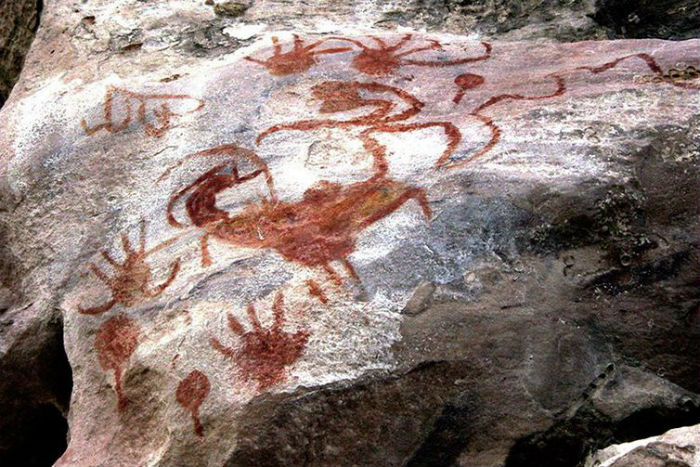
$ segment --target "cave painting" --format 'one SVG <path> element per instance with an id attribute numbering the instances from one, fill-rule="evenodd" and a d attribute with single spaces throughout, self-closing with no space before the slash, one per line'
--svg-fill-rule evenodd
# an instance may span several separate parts
<path id="1" fill-rule="evenodd" d="M 354 251 L 356 238 L 362 230 L 395 211 L 411 198 L 417 201 L 426 217 L 430 219 L 430 210 L 424 190 L 386 178 L 386 164 L 380 164 L 374 176 L 367 180 L 345 186 L 327 181 L 318 182 L 306 191 L 302 199 L 296 202 L 284 202 L 277 199 L 269 172 L 265 166 L 241 175 L 237 169 L 237 161 L 232 159 L 229 163 L 221 164 L 201 176 L 193 183 L 173 194 L 168 205 L 168 218 L 172 226 L 185 227 L 184 223 L 174 218 L 173 210 L 177 201 L 188 195 L 185 204 L 187 214 L 193 225 L 205 231 L 201 241 L 203 265 L 210 264 L 211 258 L 208 249 L 209 237 L 238 247 L 274 249 L 287 259 L 311 267 L 322 267 L 337 285 L 341 280 L 331 263 L 338 260 L 353 279 L 359 280 L 356 271 L 347 258 Z M 216 206 L 216 194 L 235 184 L 242 183 L 262 175 L 269 185 L 270 196 L 255 204 L 250 204 L 233 216 Z M 197 153 L 192 156 L 219 154 L 247 157 L 254 167 L 264 162 L 251 151 L 232 145 L 225 145 Z M 221 173 L 225 168 L 231 173 Z"/>
<path id="2" fill-rule="evenodd" d="M 454 82 L 459 88 L 453 99 L 454 104 L 459 104 L 465 95 L 468 90 L 475 88 L 483 84 L 485 80 L 483 76 L 477 74 L 469 73 L 461 74 L 455 78 Z"/>
<path id="3" fill-rule="evenodd" d="M 145 300 L 159 296 L 171 284 L 178 274 L 180 266 L 180 258 L 175 259 L 170 266 L 170 272 L 168 278 L 161 284 L 151 288 L 151 271 L 145 260 L 151 254 L 172 244 L 176 238 L 165 241 L 150 250 L 146 250 L 146 230 L 145 219 L 140 221 L 140 233 L 138 249 L 133 249 L 127 234 L 121 234 L 121 242 L 123 250 L 126 256 L 121 264 L 104 250 L 99 251 L 106 262 L 116 270 L 116 276 L 110 277 L 92 262 L 89 266 L 94 275 L 112 291 L 112 298 L 103 304 L 88 308 L 78 307 L 78 312 L 83 314 L 94 315 L 103 313 L 111 309 L 117 304 L 128 308 Z"/>
<path id="4" fill-rule="evenodd" d="M 191 415 L 194 425 L 194 429 L 197 436 L 204 437 L 203 427 L 199 417 L 199 410 L 201 405 L 209 394 L 211 387 L 208 377 L 199 370 L 192 370 L 179 384 L 176 391 L 176 401 Z"/>
<path id="5" fill-rule="evenodd" d="M 651 55 L 640 53 L 624 56 L 597 66 L 579 66 L 550 73 L 540 78 L 551 83 L 550 89 L 536 96 L 510 92 L 494 93 L 480 102 L 465 105 L 470 92 L 486 84 L 488 77 L 463 70 L 453 80 L 456 87 L 451 103 L 468 108 L 460 115 L 474 118 L 490 130 L 490 139 L 479 149 L 458 161 L 452 159 L 463 137 L 459 129 L 449 121 L 416 121 L 426 104 L 399 87 L 376 82 L 328 80 L 315 83 L 310 92 L 319 103 L 320 118 L 278 123 L 264 130 L 255 138 L 258 146 L 278 132 L 305 132 L 320 129 L 356 130 L 368 157 L 372 157 L 373 173 L 368 179 L 346 185 L 322 180 L 306 190 L 300 200 L 292 202 L 279 200 L 268 164 L 253 151 L 235 144 L 224 144 L 186 156 L 163 173 L 156 183 L 164 180 L 187 161 L 221 160 L 170 195 L 165 211 L 169 225 L 181 229 L 193 227 L 201 234 L 199 245 L 203 267 L 213 263 L 208 243 L 212 240 L 239 248 L 273 249 L 288 261 L 325 271 L 336 285 L 343 282 L 335 267 L 339 263 L 353 280 L 360 280 L 348 258 L 355 251 L 357 238 L 364 229 L 393 213 L 410 200 L 416 201 L 426 219 L 432 215 L 425 190 L 388 177 L 387 149 L 375 138 L 378 133 L 406 133 L 429 128 L 438 129 L 448 142 L 435 163 L 436 168 L 449 169 L 459 168 L 490 152 L 500 140 L 501 129 L 487 110 L 505 101 L 539 101 L 566 95 L 568 74 L 576 72 L 603 73 L 628 60 L 641 60 L 652 73 L 644 83 L 665 83 L 685 89 L 698 89 L 699 71 L 694 67 L 674 68 L 665 73 Z M 373 48 L 361 41 L 333 36 L 307 45 L 295 34 L 292 47 L 284 52 L 277 38 L 273 38 L 273 55 L 264 60 L 246 56 L 247 60 L 263 65 L 274 75 L 287 75 L 305 72 L 317 63 L 317 55 L 352 52 L 355 45 L 361 50 L 353 57 L 352 68 L 370 77 L 387 77 L 404 65 L 435 67 L 455 66 L 488 59 L 491 55 L 491 45 L 481 42 L 484 54 L 469 58 L 429 61 L 416 59 L 414 54 L 443 48 L 438 41 L 428 39 L 417 45 L 409 33 L 392 44 L 375 36 L 370 38 L 377 46 Z M 252 382 L 259 392 L 286 381 L 288 368 L 302 357 L 312 333 L 303 327 L 293 332 L 285 331 L 284 292 L 277 291 L 272 304 L 272 325 L 263 328 L 252 302 L 247 305 L 249 331 L 229 312 L 226 322 L 237 343 L 229 347 L 213 336 L 208 340 L 213 352 L 233 361 L 243 381 Z M 146 224 L 141 220 L 138 247 L 134 249 L 125 233 L 120 236 L 125 258 L 120 263 L 103 249 L 100 255 L 117 272 L 111 278 L 95 264 L 90 264 L 90 271 L 112 291 L 112 298 L 105 303 L 87 308 L 77 307 L 80 314 L 99 315 L 118 305 L 129 307 L 162 294 L 179 274 L 180 258 L 170 264 L 168 277 L 159 285 L 151 287 L 151 272 L 146 257 L 172 244 L 179 236 L 146 250 Z M 145 95 L 110 87 L 105 102 L 105 122 L 89 129 L 83 120 L 83 127 L 89 135 L 102 129 L 112 132 L 124 130 L 134 120 L 143 125 L 147 135 L 161 137 L 170 127 L 172 101 L 190 99 L 191 112 L 201 109 L 202 103 L 185 95 Z M 139 328 L 132 319 L 120 314 L 105 321 L 97 331 L 94 344 L 102 370 L 113 372 L 119 411 L 129 403 L 123 393 L 123 376 L 142 336 Z M 208 376 L 194 369 L 177 385 L 175 400 L 191 416 L 196 436 L 204 436 L 199 410 L 212 389 Z M 260 180 L 267 191 L 257 202 L 246 202 L 234 213 L 217 206 L 217 197 L 227 190 Z M 311 278 L 304 281 L 310 297 L 325 305 L 329 300 L 320 284 Z M 319 48 L 330 41 L 350 43 L 350 47 Z M 355 112 L 351 118 L 330 118 L 342 112 Z M 157 124 L 153 124 L 146 115 L 151 111 Z M 173 370 L 179 354 L 172 359 Z"/>
<path id="6" fill-rule="evenodd" d="M 286 368 L 298 360 L 304 351 L 311 332 L 304 330 L 299 330 L 293 333 L 284 331 L 284 298 L 282 292 L 277 292 L 272 308 L 273 314 L 273 324 L 267 328 L 263 328 L 257 316 L 254 306 L 251 302 L 247 308 L 248 319 L 253 329 L 246 332 L 240 322 L 231 314 L 227 314 L 228 324 L 231 331 L 242 342 L 238 349 L 225 346 L 216 338 L 211 338 L 210 343 L 214 349 L 235 362 L 245 380 L 255 382 L 258 390 L 264 390 L 286 379 Z"/>
<path id="7" fill-rule="evenodd" d="M 312 91 L 313 98 L 321 100 L 320 113 L 327 114 L 348 111 L 366 107 L 377 108 L 370 113 L 346 120 L 322 119 L 303 120 L 275 125 L 259 134 L 256 141 L 258 145 L 270 135 L 280 131 L 308 131 L 320 128 L 341 128 L 366 127 L 359 135 L 365 149 L 373 156 L 375 171 L 383 175 L 387 171 L 386 148 L 370 135 L 377 133 L 401 133 L 436 127 L 441 129 L 449 141 L 437 164 L 446 160 L 453 154 L 461 140 L 461 133 L 455 125 L 449 122 L 412 122 L 404 123 L 404 121 L 420 113 L 425 104 L 409 93 L 399 88 L 378 83 L 326 81 L 313 86 Z M 384 99 L 364 97 L 360 92 L 369 92 L 375 94 L 387 94 L 398 97 L 408 108 L 400 112 L 393 112 L 398 105 L 388 98 Z"/>
<path id="8" fill-rule="evenodd" d="M 284 75 L 295 74 L 307 71 L 317 62 L 316 55 L 339 53 L 351 50 L 351 47 L 326 48 L 328 49 L 314 50 L 319 46 L 331 39 L 323 39 L 306 45 L 298 35 L 294 34 L 292 48 L 286 52 L 282 52 L 282 47 L 277 37 L 272 36 L 273 48 L 273 55 L 264 60 L 254 58 L 250 56 L 244 57 L 245 59 L 265 66 L 271 74 L 278 75 Z"/>
<path id="9" fill-rule="evenodd" d="M 320 45 L 328 41 L 344 42 L 359 48 L 359 53 L 354 56 L 351 63 L 352 68 L 368 76 L 379 77 L 390 75 L 403 66 L 407 65 L 433 67 L 444 67 L 461 65 L 481 61 L 490 58 L 492 46 L 488 43 L 481 42 L 484 52 L 480 55 L 452 60 L 423 60 L 415 58 L 415 54 L 426 51 L 443 50 L 443 46 L 439 41 L 432 39 L 425 39 L 420 43 L 416 44 L 412 34 L 406 34 L 394 44 L 389 44 L 382 38 L 375 36 L 368 37 L 377 45 L 373 47 L 359 40 L 345 37 L 328 37 L 307 45 L 295 33 L 292 47 L 288 52 L 282 52 L 282 47 L 277 37 L 272 37 L 273 45 L 273 55 L 264 60 L 254 58 L 249 56 L 244 58 L 266 67 L 270 73 L 277 75 L 287 75 L 305 72 L 317 63 L 315 56 L 322 54 L 333 54 L 351 51 L 352 47 L 338 47 L 314 50 Z"/>
<path id="10" fill-rule="evenodd" d="M 322 304 L 328 303 L 328 298 L 321 287 L 316 281 L 312 279 L 308 279 L 305 284 L 308 286 L 310 295 L 317 298 Z"/>
<path id="11" fill-rule="evenodd" d="M 118 400 L 118 409 L 122 411 L 127 406 L 128 402 L 123 393 L 123 385 L 122 380 L 126 365 L 137 347 L 140 335 L 140 330 L 133 320 L 123 315 L 117 315 L 104 322 L 97 331 L 94 345 L 97 352 L 100 365 L 104 371 L 113 371 L 115 380 L 115 390 Z"/>
<path id="12" fill-rule="evenodd" d="M 104 103 L 104 122 L 90 127 L 84 118 L 81 122 L 82 129 L 89 135 L 104 130 L 113 133 L 123 131 L 135 122 L 143 126 L 145 134 L 152 137 L 161 138 L 171 127 L 171 119 L 175 116 L 196 112 L 204 106 L 203 101 L 184 94 L 149 94 L 137 93 L 111 86 L 107 90 Z"/>
<path id="13" fill-rule="evenodd" d="M 364 74 L 375 77 L 380 77 L 392 74 L 399 68 L 406 65 L 433 67 L 447 67 L 487 60 L 491 55 L 492 46 L 486 42 L 481 42 L 484 52 L 480 55 L 452 60 L 422 60 L 408 57 L 420 52 L 432 50 L 442 50 L 443 46 L 439 41 L 432 39 L 425 39 L 423 44 L 415 45 L 412 34 L 406 34 L 394 44 L 388 44 L 384 39 L 374 36 L 369 37 L 377 47 L 368 46 L 360 40 L 341 37 L 332 37 L 328 40 L 333 40 L 349 42 L 359 47 L 360 51 L 352 60 L 351 67 Z"/>
<path id="14" fill-rule="evenodd" d="M 594 74 L 599 74 L 613 69 L 625 60 L 634 59 L 642 60 L 653 74 L 655 80 L 651 82 L 664 82 L 683 89 L 699 89 L 698 84 L 685 82 L 698 76 L 697 71 L 692 67 L 676 72 L 672 76 L 671 72 L 665 74 L 652 56 L 644 53 L 640 53 L 624 56 L 597 66 L 580 66 L 548 74 L 545 78 L 551 80 L 553 85 L 552 91 L 541 95 L 531 96 L 509 93 L 498 94 L 490 97 L 467 113 L 478 120 L 491 130 L 491 138 L 482 148 L 465 158 L 458 161 L 449 161 L 449 155 L 443 155 L 436 165 L 446 169 L 453 169 L 461 167 L 484 155 L 493 149 L 500 140 L 501 129 L 490 116 L 483 114 L 488 108 L 501 102 L 509 100 L 523 100 L 532 101 L 548 99 L 565 95 L 567 88 L 565 76 L 570 73 L 580 71 L 587 71 Z M 459 104 L 468 90 L 480 86 L 485 80 L 482 76 L 468 73 L 460 75 L 454 80 L 459 89 L 453 99 L 454 104 Z"/>

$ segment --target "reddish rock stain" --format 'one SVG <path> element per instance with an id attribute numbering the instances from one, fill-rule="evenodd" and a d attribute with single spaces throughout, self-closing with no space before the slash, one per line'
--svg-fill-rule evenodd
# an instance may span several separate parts
<path id="1" fill-rule="evenodd" d="M 119 304 L 125 307 L 130 307 L 147 299 L 159 296 L 171 284 L 178 274 L 180 266 L 180 258 L 176 259 L 171 265 L 168 278 L 161 284 L 155 287 L 150 288 L 151 276 L 150 268 L 145 260 L 149 255 L 172 244 L 177 238 L 168 240 L 149 250 L 146 250 L 145 239 L 145 222 L 143 219 L 140 224 L 139 246 L 133 250 L 130 240 L 125 234 L 121 234 L 121 243 L 126 257 L 123 263 L 119 263 L 104 250 L 100 252 L 104 259 L 116 272 L 115 277 L 110 277 L 94 264 L 89 265 L 90 269 L 99 280 L 109 287 L 112 293 L 112 298 L 103 304 L 88 308 L 78 307 L 78 312 L 83 314 L 94 315 L 103 313 L 111 309 L 114 305 Z"/>
<path id="2" fill-rule="evenodd" d="M 118 399 L 118 408 L 121 412 L 126 406 L 128 402 L 123 394 L 122 377 L 127 363 L 139 344 L 140 330 L 134 321 L 123 315 L 119 315 L 109 319 L 103 323 L 97 331 L 94 345 L 97 352 L 100 365 L 104 371 L 113 371 L 115 378 L 115 389 Z"/>
<path id="3" fill-rule="evenodd" d="M 145 135 L 160 138 L 171 128 L 171 117 L 178 115 L 171 110 L 168 101 L 188 99 L 198 103 L 195 108 L 184 113 L 190 113 L 198 111 L 204 106 L 203 102 L 188 95 L 182 94 L 141 94 L 110 86 L 106 93 L 104 105 L 104 122 L 90 128 L 84 119 L 80 122 L 83 129 L 89 136 L 101 130 L 113 133 L 123 131 L 135 120 L 144 127 Z M 157 124 L 150 122 L 147 117 L 147 111 L 151 108 Z M 120 102 L 121 107 L 117 105 L 116 101 Z M 152 103 L 155 107 L 150 107 Z"/>
<path id="4" fill-rule="evenodd" d="M 286 75 L 295 74 L 307 71 L 317 62 L 315 56 L 323 54 L 330 54 L 343 52 L 351 50 L 349 47 L 344 47 L 315 50 L 314 49 L 325 42 L 330 39 L 323 39 L 306 46 L 304 42 L 298 35 L 294 34 L 294 41 L 291 50 L 282 53 L 282 47 L 277 37 L 272 36 L 273 48 L 273 55 L 264 60 L 257 59 L 250 56 L 245 57 L 245 59 L 261 65 L 265 66 L 271 74 L 278 75 Z"/>
<path id="5" fill-rule="evenodd" d="M 286 368 L 298 360 L 304 352 L 308 340 L 311 335 L 309 331 L 301 330 L 292 333 L 283 331 L 284 321 L 284 315 L 283 292 L 278 292 L 275 297 L 273 308 L 273 324 L 268 328 L 263 328 L 256 314 L 255 308 L 252 303 L 248 305 L 247 310 L 248 319 L 253 329 L 246 332 L 241 324 L 230 313 L 227 317 L 229 327 L 233 334 L 239 337 L 241 344 L 237 349 L 225 346 L 215 337 L 209 341 L 213 348 L 234 361 L 239 368 L 245 380 L 254 380 L 259 390 L 264 390 L 276 384 L 283 382 L 286 378 Z"/>
<path id="6" fill-rule="evenodd" d="M 195 433 L 202 438 L 204 433 L 202 425 L 199 418 L 199 410 L 201 405 L 208 395 L 211 388 L 209 380 L 207 376 L 198 370 L 194 370 L 180 382 L 176 391 L 176 400 L 185 410 L 191 414 L 193 420 Z"/>

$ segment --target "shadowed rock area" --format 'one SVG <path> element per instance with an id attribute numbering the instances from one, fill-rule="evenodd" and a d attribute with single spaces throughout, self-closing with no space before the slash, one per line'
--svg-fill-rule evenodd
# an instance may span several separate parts
<path id="1" fill-rule="evenodd" d="M 1 0 L 0 5 L 0 107 L 3 106 L 22 69 L 25 57 L 39 25 L 39 21 L 44 0 Z"/>
<path id="2" fill-rule="evenodd" d="M 693 463 L 683 436 L 637 441 L 700 422 L 700 63 L 696 5 L 688 2 L 557 1 L 491 2 L 446 1 L 360 2 L 146 2 L 134 0 L 47 3 L 19 81 L 0 113 L 0 465 L 455 466 L 581 466 L 594 460 L 621 467 L 640 461 Z M 41 6 L 15 2 L 1 13 L 14 28 L 0 64 L 20 64 L 20 36 L 28 40 Z"/>
<path id="3" fill-rule="evenodd" d="M 700 4 L 692 0 L 663 0 L 659 1 L 647 0 L 640 1 L 622 0 L 597 0 L 596 11 L 593 17 L 597 23 L 610 29 L 610 38 L 635 38 L 656 37 L 665 39 L 678 40 L 696 38 L 700 35 Z"/>

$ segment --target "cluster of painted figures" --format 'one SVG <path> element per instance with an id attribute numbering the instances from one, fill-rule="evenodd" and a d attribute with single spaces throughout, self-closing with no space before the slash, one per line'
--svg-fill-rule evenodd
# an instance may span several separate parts
<path id="1" fill-rule="evenodd" d="M 255 141 L 258 145 L 274 133 L 286 131 L 310 131 L 322 128 L 360 129 L 359 138 L 373 162 L 373 176 L 363 181 L 347 185 L 322 181 L 307 190 L 299 202 L 281 202 L 277 197 L 272 177 L 264 160 L 251 150 L 230 143 L 191 154 L 163 173 L 158 183 L 188 159 L 224 160 L 171 195 L 166 211 L 168 223 L 177 229 L 194 228 L 201 232 L 201 259 L 203 268 L 213 263 L 208 246 L 211 239 L 236 247 L 274 249 L 287 260 L 324 271 L 335 285 L 344 281 L 333 264 L 341 264 L 351 279 L 360 280 L 348 258 L 355 248 L 356 238 L 366 227 L 391 214 L 409 200 L 416 200 L 427 220 L 432 217 L 425 190 L 388 178 L 387 149 L 374 137 L 382 133 L 405 133 L 428 128 L 440 129 L 448 143 L 435 164 L 438 169 L 457 169 L 488 153 L 500 140 L 501 128 L 486 112 L 491 106 L 504 101 L 549 99 L 565 95 L 567 88 L 566 74 L 582 70 L 599 75 L 626 60 L 641 60 L 650 70 L 651 83 L 665 83 L 685 89 L 699 89 L 695 67 L 664 72 L 651 55 L 641 53 L 622 57 L 596 66 L 579 66 L 543 76 L 552 82 L 552 90 L 542 95 L 495 94 L 464 114 L 481 122 L 490 132 L 490 139 L 482 148 L 458 160 L 452 159 L 463 138 L 459 128 L 445 121 L 411 122 L 426 104 L 400 88 L 373 81 L 322 81 L 311 88 L 312 96 L 320 102 L 319 111 L 325 118 L 280 123 L 261 132 Z M 340 37 L 330 37 L 308 44 L 295 35 L 290 49 L 284 53 L 278 39 L 273 37 L 273 54 L 266 59 L 245 57 L 250 61 L 265 67 L 272 75 L 302 74 L 318 63 L 318 56 L 356 51 L 350 66 L 363 75 L 378 78 L 390 76 L 403 66 L 436 67 L 455 67 L 490 59 L 493 47 L 482 41 L 480 55 L 452 60 L 419 60 L 414 55 L 423 51 L 442 51 L 442 43 L 432 39 L 416 39 L 408 33 L 392 44 L 379 37 L 369 37 L 365 41 Z M 311 334 L 307 330 L 285 331 L 284 296 L 277 291 L 272 308 L 274 319 L 269 329 L 262 326 L 251 302 L 246 311 L 252 329 L 247 331 L 233 315 L 228 314 L 228 326 L 239 342 L 235 349 L 212 337 L 210 347 L 234 362 L 244 380 L 253 381 L 261 391 L 285 380 L 285 369 L 301 357 Z M 171 285 L 180 270 L 180 258 L 173 261 L 163 282 L 153 287 L 148 256 L 171 245 L 178 237 L 146 249 L 146 223 L 142 219 L 136 248 L 125 233 L 120 236 L 125 259 L 120 263 L 104 250 L 100 251 L 104 261 L 116 271 L 112 278 L 95 264 L 89 264 L 93 274 L 111 290 L 112 297 L 104 304 L 78 309 L 81 314 L 100 315 L 117 306 L 127 308 L 159 296 Z M 146 135 L 160 138 L 170 129 L 172 117 L 202 109 L 204 102 L 183 94 L 141 94 L 112 87 L 107 90 L 104 105 L 104 122 L 91 127 L 83 120 L 82 127 L 89 136 L 99 131 L 120 132 L 135 123 L 142 126 Z M 95 346 L 102 369 L 113 372 L 119 410 L 129 403 L 123 392 L 123 373 L 142 336 L 138 325 L 128 316 L 119 313 L 103 322 L 96 333 Z M 197 435 L 204 435 L 198 409 L 211 391 L 208 377 L 195 368 L 179 383 L 175 399 L 192 417 Z M 217 207 L 217 193 L 261 177 L 270 194 L 258 204 L 250 204 L 234 215 Z M 458 106 L 467 92 L 484 84 L 487 78 L 471 72 L 456 75 L 453 103 Z M 319 283 L 308 279 L 309 293 L 325 304 L 328 299 Z M 367 112 L 349 119 L 333 119 L 329 115 L 366 108 Z M 188 221 L 176 219 L 175 208 L 183 204 Z M 319 48 L 330 41 L 340 45 L 329 48 Z M 407 109 L 396 111 L 398 101 Z"/>

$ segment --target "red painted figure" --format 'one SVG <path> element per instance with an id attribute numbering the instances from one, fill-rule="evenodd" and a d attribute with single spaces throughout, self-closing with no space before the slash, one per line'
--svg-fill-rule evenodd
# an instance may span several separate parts
<path id="1" fill-rule="evenodd" d="M 153 288 L 150 287 L 151 277 L 150 268 L 145 260 L 149 255 L 172 244 L 177 238 L 168 240 L 147 251 L 145 247 L 145 219 L 140 221 L 140 231 L 139 246 L 137 250 L 132 249 L 130 241 L 125 234 L 121 235 L 122 246 L 126 256 L 124 262 L 120 263 L 114 259 L 104 250 L 100 251 L 105 261 L 117 271 L 116 276 L 111 278 L 94 264 L 90 264 L 90 269 L 96 277 L 112 290 L 112 298 L 103 304 L 88 308 L 78 307 L 78 313 L 93 315 L 105 313 L 118 303 L 125 307 L 130 307 L 147 299 L 159 296 L 173 281 L 178 273 L 180 265 L 179 257 L 171 264 L 169 276 L 163 283 Z"/>
<path id="2" fill-rule="evenodd" d="M 266 168 L 260 168 L 242 176 L 234 169 L 231 174 L 224 174 L 225 183 L 219 181 L 220 173 L 212 169 L 172 196 L 168 209 L 168 216 L 173 226 L 184 227 L 174 216 L 173 211 L 176 201 L 189 194 L 185 203 L 188 216 L 194 225 L 204 231 L 201 244 L 203 264 L 207 265 L 211 261 L 208 246 L 209 237 L 239 247 L 275 249 L 287 259 L 312 267 L 320 267 L 327 271 L 336 283 L 341 282 L 330 262 L 340 261 L 352 277 L 357 278 L 357 274 L 347 258 L 354 250 L 356 238 L 362 230 L 395 211 L 411 198 L 419 203 L 426 217 L 430 218 L 430 210 L 424 190 L 385 178 L 385 167 L 370 179 L 347 186 L 321 181 L 306 191 L 302 200 L 295 202 L 281 202 L 275 196 L 272 181 Z M 216 194 L 232 183 L 241 183 L 262 174 L 270 184 L 271 197 L 256 204 L 250 204 L 234 216 L 216 207 Z M 207 154 L 227 152 L 254 156 L 252 152 L 231 144 L 201 152 Z M 228 167 L 237 167 L 233 160 Z M 262 162 L 255 156 L 255 161 Z"/>
<path id="3" fill-rule="evenodd" d="M 106 371 L 113 371 L 115 378 L 115 389 L 118 399 L 118 410 L 123 410 L 128 402 L 123 393 L 122 379 L 125 367 L 137 347 L 140 334 L 139 329 L 133 320 L 123 315 L 117 315 L 104 322 L 96 332 L 95 345 L 101 367 Z"/>
<path id="4" fill-rule="evenodd" d="M 137 93 L 111 86 L 107 90 L 104 105 L 104 116 L 105 122 L 89 128 L 85 119 L 81 120 L 81 125 L 86 134 L 91 135 L 101 130 L 105 130 L 112 133 L 120 132 L 128 127 L 134 120 L 143 126 L 146 135 L 154 137 L 161 137 L 171 128 L 171 117 L 182 114 L 196 112 L 204 106 L 203 102 L 188 95 L 182 94 L 149 94 Z M 191 108 L 183 112 L 176 112 L 171 109 L 172 102 L 185 101 L 191 103 Z M 156 125 L 147 117 L 150 110 L 153 114 L 153 118 L 156 122 Z"/>
<path id="5" fill-rule="evenodd" d="M 255 248 L 273 248 L 288 259 L 312 267 L 321 267 L 326 270 L 336 283 L 340 281 L 330 262 L 340 261 L 352 277 L 357 279 L 357 274 L 347 258 L 354 251 L 356 239 L 360 232 L 373 223 L 389 215 L 411 199 L 418 201 L 427 219 L 431 214 L 427 199 L 423 190 L 379 176 L 347 186 L 328 182 L 321 182 L 306 191 L 302 200 L 297 202 L 264 202 L 259 205 L 248 206 L 243 212 L 229 219 L 208 224 L 205 228 L 208 234 L 224 242 L 239 246 Z"/>
<path id="6" fill-rule="evenodd" d="M 332 37 L 327 39 L 350 42 L 360 48 L 360 53 L 354 57 L 351 66 L 362 73 L 371 76 L 380 77 L 390 75 L 402 66 L 408 65 L 432 67 L 444 67 L 453 66 L 476 62 L 488 59 L 491 54 L 491 44 L 484 42 L 480 42 L 485 51 L 481 55 L 452 60 L 423 60 L 407 58 L 409 56 L 426 50 L 442 50 L 442 45 L 439 41 L 431 39 L 425 39 L 426 44 L 402 50 L 413 41 L 413 34 L 407 34 L 390 46 L 384 39 L 374 36 L 370 37 L 377 45 L 377 47 L 371 47 L 359 40 L 341 37 Z"/>
<path id="7" fill-rule="evenodd" d="M 282 48 L 277 37 L 272 36 L 273 48 L 273 55 L 265 60 L 258 59 L 248 56 L 245 59 L 265 66 L 273 75 L 284 75 L 295 74 L 307 71 L 312 65 L 316 64 L 316 56 L 323 54 L 331 54 L 352 50 L 348 47 L 332 48 L 326 49 L 314 50 L 329 39 L 323 39 L 315 42 L 309 45 L 305 45 L 298 35 L 294 34 L 294 41 L 291 50 L 282 53 Z"/>
<path id="8" fill-rule="evenodd" d="M 476 74 L 469 73 L 465 73 L 460 75 L 456 77 L 454 81 L 456 85 L 460 88 L 453 99 L 454 104 L 458 104 L 464 96 L 466 91 L 470 89 L 477 87 L 484 83 L 484 77 L 480 75 Z"/>
<path id="9" fill-rule="evenodd" d="M 192 416 L 195 432 L 198 436 L 202 437 L 204 433 L 202 425 L 199 418 L 199 408 L 210 392 L 211 387 L 208 377 L 199 370 L 194 370 L 180 382 L 176 391 L 176 399 L 181 406 Z"/>
<path id="10" fill-rule="evenodd" d="M 458 128 L 449 122 L 402 122 L 420 113 L 425 104 L 412 95 L 398 88 L 378 83 L 327 81 L 315 85 L 312 89 L 313 96 L 321 101 L 320 112 L 324 114 L 342 112 L 367 107 L 376 109 L 367 114 L 345 120 L 321 119 L 312 119 L 274 125 L 261 133 L 256 140 L 259 145 L 269 135 L 282 131 L 308 131 L 320 128 L 340 128 L 367 127 L 359 136 L 365 148 L 374 157 L 374 169 L 379 174 L 385 174 L 388 168 L 386 160 L 386 148 L 370 135 L 377 133 L 401 133 L 436 127 L 442 129 L 448 140 L 448 145 L 439 160 L 446 160 L 453 154 L 461 140 L 461 134 Z M 397 97 L 409 107 L 401 112 L 393 112 L 398 105 L 390 99 L 368 98 L 363 96 L 360 91 L 376 94 L 387 94 Z"/>
<path id="11" fill-rule="evenodd" d="M 546 75 L 546 78 L 553 80 L 554 89 L 546 94 L 531 96 L 509 93 L 498 94 L 490 97 L 470 111 L 469 115 L 477 119 L 490 129 L 491 137 L 485 146 L 468 157 L 455 162 L 450 161 L 450 155 L 442 155 L 436 166 L 448 169 L 459 168 L 488 153 L 500 140 L 501 130 L 491 117 L 483 114 L 485 110 L 494 105 L 507 100 L 525 100 L 532 101 L 548 99 L 565 95 L 567 86 L 564 75 L 572 72 L 583 71 L 599 74 L 611 70 L 624 61 L 630 59 L 637 59 L 642 60 L 652 73 L 662 82 L 684 89 L 699 89 L 698 85 L 671 79 L 665 76 L 662 69 L 651 55 L 643 53 L 624 56 L 597 66 L 580 66 L 563 70 Z M 459 104 L 464 96 L 466 91 L 482 84 L 484 80 L 480 75 L 464 74 L 457 77 L 455 82 L 460 88 L 453 100 L 455 104 Z"/>
<path id="12" fill-rule="evenodd" d="M 254 380 L 259 390 L 264 390 L 285 380 L 287 367 L 295 362 L 301 357 L 311 333 L 305 330 L 300 330 L 293 333 L 283 331 L 284 321 L 284 308 L 282 292 L 278 292 L 275 297 L 273 307 L 273 325 L 268 328 L 263 328 L 256 314 L 255 309 L 252 303 L 248 305 L 247 310 L 248 318 L 253 328 L 251 331 L 245 331 L 242 325 L 231 314 L 227 315 L 229 328 L 241 340 L 241 346 L 237 349 L 224 346 L 216 337 L 210 340 L 212 347 L 234 361 L 239 368 L 245 380 Z"/>

